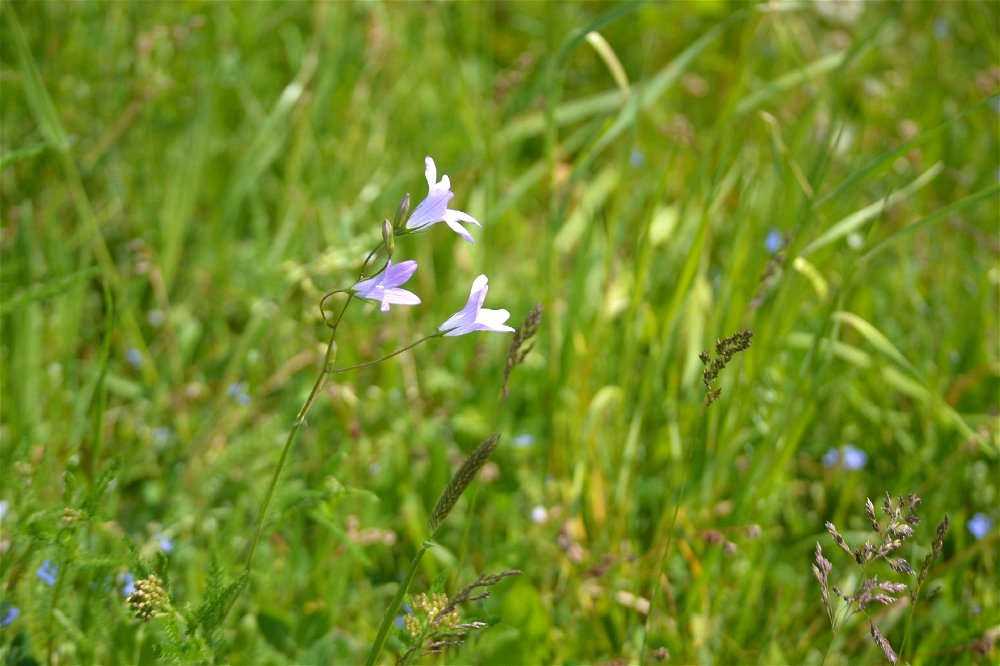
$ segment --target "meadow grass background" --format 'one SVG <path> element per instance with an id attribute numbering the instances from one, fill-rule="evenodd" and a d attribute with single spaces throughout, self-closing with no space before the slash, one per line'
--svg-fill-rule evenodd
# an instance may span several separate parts
<path id="1" fill-rule="evenodd" d="M 974 513 L 998 516 L 998 335 L 1000 10 L 996 3 L 282 3 L 7 2 L 0 32 L 2 251 L 2 647 L 5 663 L 151 663 L 202 640 L 185 658 L 234 663 L 356 663 L 364 659 L 386 607 L 424 534 L 427 515 L 452 472 L 498 420 L 503 439 L 484 475 L 460 501 L 422 562 L 410 591 L 454 591 L 483 573 L 521 569 L 463 615 L 493 625 L 442 659 L 449 663 L 601 663 L 643 660 L 665 646 L 673 663 L 875 663 L 883 659 L 859 616 L 833 635 L 810 566 L 817 540 L 834 564 L 832 580 L 851 590 L 858 576 L 822 526 L 832 520 L 854 546 L 869 538 L 863 500 L 913 491 L 924 498 L 918 535 L 900 553 L 917 566 L 945 514 L 953 523 L 930 579 L 940 592 L 916 605 L 904 658 L 915 663 L 996 662 L 998 649 L 972 650 L 1000 632 L 997 528 L 978 538 L 966 526 Z M 338 334 L 338 366 L 369 360 L 429 333 L 464 303 L 475 275 L 490 276 L 489 307 L 510 309 L 516 326 L 538 301 L 546 308 L 537 346 L 512 376 L 510 400 L 495 411 L 509 336 L 483 333 L 433 341 L 382 364 L 332 378 L 291 452 L 248 586 L 216 633 L 185 638 L 162 620 L 136 621 L 121 594 L 125 574 L 154 562 L 178 611 L 198 607 L 240 572 L 279 448 L 320 367 L 326 331 L 316 305 L 323 292 L 349 286 L 404 193 L 424 197 L 423 156 L 452 178 L 453 205 L 484 223 L 470 247 L 442 226 L 397 240 L 396 255 L 421 262 L 410 285 L 424 304 L 387 313 L 354 302 Z M 747 327 L 754 341 L 720 376 L 721 398 L 706 410 L 698 352 Z M 909 608 L 871 608 L 882 633 L 899 649 Z M 823 462 L 848 444 L 867 454 L 863 465 Z M 391 662 L 402 643 L 393 635 L 381 660 Z"/>

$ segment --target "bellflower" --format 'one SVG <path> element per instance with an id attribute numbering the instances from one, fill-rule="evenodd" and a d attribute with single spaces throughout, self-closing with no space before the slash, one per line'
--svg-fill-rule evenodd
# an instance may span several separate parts
<path id="1" fill-rule="evenodd" d="M 413 260 L 404 261 L 394 267 L 389 259 L 385 270 L 377 276 L 357 283 L 351 290 L 361 298 L 381 301 L 381 311 L 385 312 L 389 310 L 391 305 L 415 305 L 421 303 L 421 299 L 411 292 L 398 287 L 409 280 L 417 268 L 417 262 Z"/>
<path id="2" fill-rule="evenodd" d="M 448 209 L 447 206 L 454 195 L 450 190 L 450 178 L 445 174 L 438 182 L 435 161 L 429 155 L 425 160 L 425 175 L 429 188 L 429 192 L 426 198 L 422 200 L 406 223 L 406 230 L 420 230 L 442 221 L 469 243 L 474 243 L 470 233 L 458 222 L 468 222 L 481 228 L 481 224 L 471 216 L 464 212 Z"/>
<path id="3" fill-rule="evenodd" d="M 469 299 L 465 307 L 442 324 L 439 328 L 446 336 L 456 336 L 480 330 L 499 332 L 514 332 L 513 328 L 504 324 L 510 316 L 509 312 L 504 309 L 494 310 L 481 308 L 488 290 L 488 278 L 484 275 L 479 275 L 473 283 Z"/>

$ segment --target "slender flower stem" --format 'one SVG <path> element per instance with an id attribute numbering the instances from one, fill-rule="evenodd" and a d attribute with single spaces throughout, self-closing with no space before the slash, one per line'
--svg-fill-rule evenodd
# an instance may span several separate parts
<path id="1" fill-rule="evenodd" d="M 412 560 L 407 574 L 385 612 L 377 635 L 366 661 L 366 666 L 373 666 L 376 661 L 397 613 L 414 577 L 418 566 L 424 554 L 433 545 L 428 541 L 424 541 L 421 547 Z"/>
<path id="2" fill-rule="evenodd" d="M 336 330 L 334 326 L 326 351 L 322 369 L 318 376 L 308 397 L 298 413 L 286 440 L 260 509 L 254 537 L 247 558 L 245 568 L 248 574 L 251 570 L 254 557 L 264 527 L 267 510 L 272 499 L 282 470 L 292 444 L 318 394 L 330 372 L 330 366 L 336 354 L 336 348 L 335 339 Z M 347 305 L 346 303 L 338 319 L 338 323 Z"/>
<path id="3" fill-rule="evenodd" d="M 287 437 L 259 511 L 254 535 L 245 564 L 245 575 L 248 582 L 256 552 L 265 525 L 267 512 L 274 495 L 282 470 L 297 434 L 305 422 L 305 418 L 315 401 L 326 380 L 332 372 L 332 367 L 336 354 L 335 336 L 340 323 L 353 298 L 353 294 L 347 291 L 347 299 L 332 324 L 328 321 L 324 311 L 323 318 L 331 330 L 325 354 L 322 368 L 315 381 L 309 395 L 296 416 Z M 364 277 L 369 264 L 384 244 L 383 240 L 368 255 L 364 262 L 358 279 Z M 224 616 L 228 614 L 237 599 L 238 593 L 231 597 Z M 328 296 L 339 292 L 333 292 L 321 301 L 321 309 Z"/>
<path id="4" fill-rule="evenodd" d="M 389 359 L 411 349 L 424 342 L 430 339 L 443 336 L 442 332 L 437 332 L 426 336 L 409 345 L 380 358 L 354 365 L 341 368 L 332 369 L 329 374 L 336 374 L 363 367 L 374 365 Z"/>

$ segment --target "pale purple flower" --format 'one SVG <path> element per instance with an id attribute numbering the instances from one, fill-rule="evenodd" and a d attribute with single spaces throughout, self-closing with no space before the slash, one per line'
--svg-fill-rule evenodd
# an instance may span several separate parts
<path id="1" fill-rule="evenodd" d="M 126 597 L 131 596 L 136 590 L 134 578 L 133 574 L 126 572 L 125 574 L 119 577 L 119 582 L 123 583 L 122 590 L 122 594 Z"/>
<path id="2" fill-rule="evenodd" d="M 846 470 L 858 470 L 863 468 L 867 461 L 867 454 L 863 451 L 848 443 L 843 450 L 843 463 Z"/>
<path id="3" fill-rule="evenodd" d="M 50 560 L 46 559 L 36 572 L 39 579 L 40 579 L 50 586 L 55 585 L 58 573 L 58 565 L 52 563 Z"/>
<path id="4" fill-rule="evenodd" d="M 437 170 L 433 159 L 428 156 L 425 160 L 425 175 L 429 188 L 429 192 L 426 198 L 420 202 L 406 223 L 406 229 L 413 230 L 419 230 L 443 221 L 454 231 L 471 244 L 474 241 L 469 233 L 459 222 L 467 222 L 482 227 L 480 223 L 471 216 L 461 211 L 452 210 L 447 208 L 448 204 L 454 195 L 450 190 L 450 180 L 447 175 L 443 175 L 440 181 L 437 181 Z"/>
<path id="5" fill-rule="evenodd" d="M 839 450 L 834 448 L 829 449 L 821 459 L 825 467 L 832 468 L 842 463 L 844 469 L 852 471 L 860 470 L 866 465 L 868 456 L 865 452 L 848 443 Z"/>
<path id="6" fill-rule="evenodd" d="M 391 305 L 413 305 L 420 304 L 421 300 L 413 293 L 398 287 L 410 279 L 417 268 L 417 263 L 414 259 L 406 261 L 394 266 L 390 259 L 384 271 L 373 278 L 359 282 L 350 289 L 359 297 L 381 302 L 381 311 L 385 312 L 389 310 Z"/>
<path id="7" fill-rule="evenodd" d="M 642 151 L 637 148 L 633 148 L 630 152 L 629 161 L 631 166 L 637 169 L 643 167 L 646 163 L 646 159 Z"/>
<path id="8" fill-rule="evenodd" d="M 465 307 L 442 324 L 439 328 L 446 337 L 463 335 L 475 331 L 514 332 L 513 328 L 504 324 L 510 316 L 509 312 L 504 309 L 494 310 L 481 308 L 488 290 L 488 278 L 484 275 L 479 275 L 473 282 L 469 299 Z"/>
<path id="9" fill-rule="evenodd" d="M 2 614 L 0 614 L 0 627 L 4 627 L 7 626 L 20 616 L 21 612 L 19 608 L 15 606 L 9 606 L 5 603 L 2 610 Z"/>
<path id="10" fill-rule="evenodd" d="M 229 396 L 235 400 L 241 405 L 247 405 L 252 401 L 246 391 L 247 387 L 247 382 L 232 382 L 228 388 L 227 392 Z"/>
<path id="11" fill-rule="evenodd" d="M 971 517 L 967 523 L 967 527 L 971 534 L 977 539 L 981 539 L 985 537 L 993 527 L 993 522 L 985 513 L 977 512 Z"/>
<path id="12" fill-rule="evenodd" d="M 535 436 L 529 433 L 525 433 L 520 435 L 519 435 L 513 439 L 513 446 L 520 448 L 526 448 L 531 447 L 535 442 Z"/>
<path id="13" fill-rule="evenodd" d="M 133 368 L 140 369 L 143 363 L 143 356 L 139 349 L 133 347 L 126 350 L 126 360 Z"/>
<path id="14" fill-rule="evenodd" d="M 782 234 L 776 229 L 772 228 L 768 233 L 765 240 L 765 249 L 771 254 L 775 254 L 782 248 L 784 241 Z"/>
<path id="15" fill-rule="evenodd" d="M 933 29 L 935 36 L 939 41 L 949 36 L 950 31 L 950 25 L 946 18 L 938 17 L 933 24 Z"/>
<path id="16" fill-rule="evenodd" d="M 172 552 L 175 547 L 175 541 L 166 536 L 161 533 L 156 536 L 158 546 L 163 552 L 168 553 Z"/>

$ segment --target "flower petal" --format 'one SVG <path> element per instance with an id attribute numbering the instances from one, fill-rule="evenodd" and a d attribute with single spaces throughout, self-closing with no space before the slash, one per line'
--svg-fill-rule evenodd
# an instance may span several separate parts
<path id="1" fill-rule="evenodd" d="M 425 177 L 429 187 L 432 191 L 437 180 L 436 175 L 437 175 L 436 166 L 434 160 L 429 156 L 425 156 Z"/>
<path id="2" fill-rule="evenodd" d="M 407 260 L 393 267 L 390 260 L 384 273 L 383 285 L 389 288 L 398 286 L 408 281 L 418 267 L 417 260 Z"/>
<path id="3" fill-rule="evenodd" d="M 445 211 L 444 217 L 444 221 L 449 223 L 454 222 L 468 222 L 474 224 L 482 229 L 482 225 L 474 218 L 465 212 L 450 209 Z"/>
<path id="4" fill-rule="evenodd" d="M 451 229 L 470 244 L 474 244 L 474 240 L 469 232 L 457 222 L 445 218 L 445 221 Z"/>
<path id="5" fill-rule="evenodd" d="M 464 308 L 444 322 L 438 329 L 443 331 L 454 328 L 461 328 L 473 323 L 482 305 L 488 290 L 488 278 L 484 275 L 480 275 L 474 281 L 470 292 L 470 296 Z"/>
<path id="6" fill-rule="evenodd" d="M 406 228 L 412 230 L 420 229 L 444 220 L 447 210 L 447 206 L 454 194 L 447 190 L 432 189 L 426 198 L 420 202 L 406 224 Z"/>
<path id="7" fill-rule="evenodd" d="M 505 324 L 511 315 L 507 309 L 481 309 L 476 319 L 476 323 L 478 330 L 488 330 L 498 332 L 514 332 L 515 329 Z"/>
<path id="8" fill-rule="evenodd" d="M 383 309 L 387 310 L 389 304 L 398 305 L 416 305 L 421 303 L 421 299 L 415 294 L 407 290 L 398 287 L 386 289 L 382 299 Z"/>

